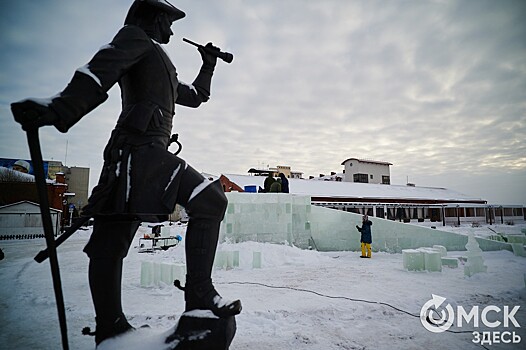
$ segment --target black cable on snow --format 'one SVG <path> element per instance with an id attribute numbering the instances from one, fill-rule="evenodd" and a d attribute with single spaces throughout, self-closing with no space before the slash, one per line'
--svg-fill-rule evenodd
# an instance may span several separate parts
<path id="1" fill-rule="evenodd" d="M 391 308 L 401 313 L 403 313 L 416 318 L 420 318 L 420 315 L 414 314 L 399 308 L 388 303 L 363 299 L 354 298 L 342 296 L 333 296 L 307 289 L 293 287 L 283 286 L 277 286 L 256 282 L 248 282 L 233 281 L 229 282 L 216 282 L 216 284 L 229 284 L 248 285 L 252 285 L 274 289 L 285 289 L 313 294 L 322 297 L 332 299 L 339 299 L 351 301 L 356 302 L 360 302 L 364 303 L 382 305 Z M 458 334 L 467 333 L 473 333 L 473 330 L 457 331 L 448 329 L 447 332 Z M 486 349 L 486 347 L 480 344 L 480 345 Z"/>

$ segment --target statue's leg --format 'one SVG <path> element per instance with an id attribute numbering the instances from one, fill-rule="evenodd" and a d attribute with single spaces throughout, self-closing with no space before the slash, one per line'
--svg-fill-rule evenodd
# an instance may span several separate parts
<path id="1" fill-rule="evenodd" d="M 185 208 L 189 216 L 189 220 L 185 242 L 187 269 L 185 291 L 186 311 L 197 309 L 205 309 L 210 310 L 219 317 L 226 317 L 238 314 L 241 310 L 241 302 L 237 300 L 233 302 L 226 302 L 218 293 L 213 286 L 211 276 L 218 241 L 220 225 L 225 213 L 227 205 L 227 200 L 219 181 L 211 182 L 205 179 L 196 171 L 190 167 L 187 167 L 180 186 L 181 190 L 182 204 Z"/>
<path id="2" fill-rule="evenodd" d="M 97 344 L 106 339 L 127 331 L 134 328 L 127 321 L 122 311 L 121 294 L 121 284 L 123 259 L 127 254 L 132 240 L 139 226 L 140 222 L 130 217 L 116 216 L 103 217 L 99 216 L 95 218 L 93 232 L 88 243 L 84 249 L 90 260 L 88 274 L 91 293 L 96 315 L 96 323 L 95 340 Z"/>

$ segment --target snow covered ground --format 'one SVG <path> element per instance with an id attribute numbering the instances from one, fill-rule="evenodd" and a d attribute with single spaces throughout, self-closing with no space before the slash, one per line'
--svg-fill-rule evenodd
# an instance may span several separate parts
<path id="1" fill-rule="evenodd" d="M 316 252 L 280 245 L 247 242 L 239 244 L 221 244 L 219 250 L 240 250 L 240 267 L 229 270 L 216 270 L 213 277 L 218 290 L 226 299 L 241 298 L 244 310 L 237 318 L 237 332 L 230 349 L 321 349 L 483 349 L 474 342 L 472 333 L 433 333 L 426 330 L 418 318 L 399 311 L 386 304 L 416 315 L 433 294 L 443 296 L 454 307 L 461 306 L 468 311 L 477 304 L 481 310 L 488 305 L 520 307 L 515 316 L 522 328 L 500 326 L 496 328 L 466 326 L 462 328 L 452 327 L 456 331 L 509 331 L 521 335 L 521 344 L 500 344 L 485 347 L 493 349 L 523 349 L 526 342 L 526 291 L 525 286 L 526 258 L 518 257 L 507 251 L 483 252 L 488 271 L 466 278 L 462 268 L 444 268 L 442 272 L 408 272 L 402 268 L 402 254 L 375 253 L 372 259 L 360 259 L 358 252 Z M 60 335 L 48 263 L 37 264 L 32 257 L 45 246 L 42 240 L 0 241 L 0 247 L 5 253 L 5 259 L 0 262 L 0 349 L 61 349 Z M 138 237 L 151 230 L 145 226 L 141 228 L 126 260 L 123 281 L 123 301 L 125 313 L 133 325 L 150 324 L 156 332 L 164 332 L 173 327 L 183 308 L 183 293 L 169 285 L 145 288 L 140 286 L 140 270 L 142 260 L 175 263 L 184 261 L 184 245 L 153 253 L 138 253 Z M 94 349 L 93 338 L 81 335 L 81 328 L 94 325 L 94 316 L 87 280 L 87 258 L 81 251 L 89 236 L 90 230 L 78 232 L 58 249 L 67 315 L 70 349 Z M 526 225 L 504 226 L 492 225 L 497 232 L 518 233 Z M 458 228 L 446 227 L 440 228 L 460 233 L 481 230 L 478 234 L 489 231 L 487 227 L 473 228 L 467 226 Z M 262 269 L 252 269 L 252 251 L 262 252 Z M 502 313 L 489 312 L 489 320 L 502 320 Z M 127 345 L 127 350 L 142 349 L 140 342 Z M 466 252 L 448 252 L 449 256 L 460 256 Z M 180 226 L 181 233 L 184 237 L 184 226 Z"/>

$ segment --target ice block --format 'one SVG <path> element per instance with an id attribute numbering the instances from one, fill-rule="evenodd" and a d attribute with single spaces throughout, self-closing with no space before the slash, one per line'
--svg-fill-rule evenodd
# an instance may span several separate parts
<path id="1" fill-rule="evenodd" d="M 149 287 L 153 285 L 153 280 L 154 270 L 153 263 L 149 261 L 142 261 L 141 264 L 141 270 L 140 283 L 141 287 Z"/>
<path id="2" fill-rule="evenodd" d="M 419 271 L 424 270 L 424 253 L 418 250 L 412 249 L 402 249 L 403 263 L 403 267 L 410 271 Z"/>
<path id="3" fill-rule="evenodd" d="M 441 245 L 433 245 L 433 249 L 437 250 L 441 253 L 441 257 L 446 257 L 447 255 L 447 251 L 446 247 L 445 247 Z"/>
<path id="4" fill-rule="evenodd" d="M 443 266 L 447 266 L 451 268 L 458 268 L 458 258 L 448 257 L 443 257 L 441 258 L 442 264 Z"/>
<path id="5" fill-rule="evenodd" d="M 261 252 L 258 252 L 254 251 L 253 254 L 253 268 L 261 268 L 262 255 Z"/>

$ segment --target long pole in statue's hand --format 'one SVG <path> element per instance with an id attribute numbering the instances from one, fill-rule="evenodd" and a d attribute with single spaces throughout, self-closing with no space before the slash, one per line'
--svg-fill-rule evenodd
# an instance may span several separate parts
<path id="1" fill-rule="evenodd" d="M 56 302 L 61 331 L 63 350 L 69 350 L 68 344 L 66 316 L 59 269 L 50 210 L 45 176 L 38 131 L 38 127 L 26 128 L 26 133 L 33 166 L 42 220 L 48 253 L 49 257 Z"/>
<path id="2" fill-rule="evenodd" d="M 219 49 L 216 50 L 210 49 L 206 46 L 196 43 L 186 38 L 183 38 L 183 41 L 199 48 L 203 49 L 208 53 L 222 60 L 227 63 L 231 63 L 233 60 L 233 54 L 232 54 L 228 52 L 223 52 Z"/>

